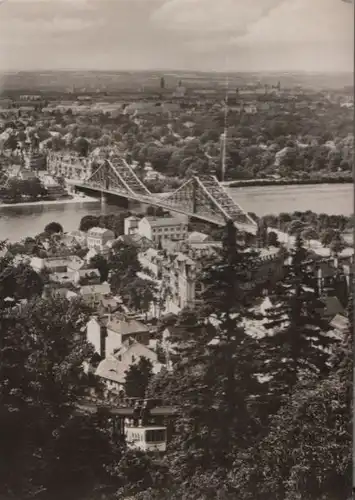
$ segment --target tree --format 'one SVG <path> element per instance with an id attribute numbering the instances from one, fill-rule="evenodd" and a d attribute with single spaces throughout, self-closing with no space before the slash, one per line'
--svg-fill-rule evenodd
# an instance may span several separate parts
<path id="1" fill-rule="evenodd" d="M 132 397 L 143 398 L 145 397 L 146 390 L 153 375 L 153 369 L 152 362 L 148 359 L 144 357 L 141 357 L 137 364 L 132 364 L 129 368 L 125 373 L 125 392 L 128 397 Z"/>
<path id="2" fill-rule="evenodd" d="M 43 279 L 27 264 L 22 263 L 17 266 L 13 266 L 10 259 L 3 259 L 0 271 L 0 306 L 6 298 L 11 298 L 16 304 L 19 300 L 26 299 L 30 299 L 33 297 L 40 296 L 43 290 Z"/>
<path id="3" fill-rule="evenodd" d="M 291 264 L 286 267 L 285 276 L 281 282 L 277 283 L 272 293 L 273 307 L 267 318 L 266 327 L 270 333 L 260 341 L 260 350 L 262 362 L 261 373 L 270 377 L 269 386 L 272 391 L 276 408 L 280 403 L 280 398 L 290 393 L 299 382 L 312 375 L 323 376 L 329 372 L 328 362 L 329 358 L 328 349 L 335 345 L 338 341 L 327 336 L 328 326 L 321 316 L 319 300 L 312 267 L 307 259 L 307 252 L 304 248 L 301 238 L 297 236 L 295 247 L 291 253 Z"/>
<path id="4" fill-rule="evenodd" d="M 49 493 L 52 500 L 59 500 L 64 497 L 72 500 L 94 498 L 98 500 L 102 497 L 100 490 L 106 491 L 116 491 L 119 483 L 110 473 L 109 468 L 114 466 L 115 462 L 122 456 L 122 445 L 113 443 L 108 428 L 100 422 L 97 416 L 75 415 L 61 428 L 53 441 L 49 455 L 49 466 L 47 470 L 48 477 L 46 486 L 47 490 L 42 497 Z M 95 454 L 89 451 L 95 449 Z"/>
<path id="5" fill-rule="evenodd" d="M 317 240 L 319 236 L 316 230 L 312 227 L 307 227 L 302 231 L 301 235 L 302 239 L 307 240 Z"/>
<path id="6" fill-rule="evenodd" d="M 324 230 L 321 234 L 321 241 L 322 245 L 327 247 L 328 246 L 330 245 L 334 238 L 337 233 L 337 231 L 331 228 Z"/>
<path id="7" fill-rule="evenodd" d="M 261 219 L 258 223 L 257 234 L 256 236 L 259 248 L 262 248 L 267 246 L 268 238 L 268 234 L 267 227 L 266 223 L 264 219 Z"/>
<path id="8" fill-rule="evenodd" d="M 222 477 L 226 477 L 231 466 L 236 449 L 246 447 L 258 434 L 261 415 L 258 397 L 264 391 L 256 376 L 257 369 L 254 364 L 254 351 L 256 345 L 253 339 L 247 335 L 243 327 L 243 321 L 251 300 L 257 293 L 252 281 L 255 255 L 238 245 L 235 227 L 232 222 L 226 226 L 222 252 L 218 256 L 205 261 L 200 278 L 203 288 L 201 306 L 195 311 L 186 311 L 178 323 L 185 333 L 182 341 L 177 344 L 177 360 L 174 366 L 174 373 L 178 386 L 171 390 L 170 397 L 174 396 L 180 411 L 177 423 L 179 431 L 172 444 L 171 460 L 174 470 L 178 471 L 181 482 L 199 474 L 201 470 L 206 471 L 219 470 Z"/>
<path id="9" fill-rule="evenodd" d="M 273 231 L 269 231 L 267 237 L 267 246 L 271 246 L 278 247 L 280 246 L 280 242 L 279 242 L 277 233 Z"/>
<path id="10" fill-rule="evenodd" d="M 258 445 L 239 455 L 234 465 L 233 480 L 237 490 L 236 498 L 243 500 L 267 500 L 272 496 L 275 500 L 314 499 L 334 500 L 346 498 L 351 498 L 352 476 L 352 421 L 351 414 L 353 357 L 352 352 L 352 331 L 335 351 L 330 374 L 324 378 L 310 378 L 305 385 L 297 386 L 273 420 L 266 436 Z"/>
<path id="11" fill-rule="evenodd" d="M 120 293 L 125 290 L 125 287 L 129 285 L 132 280 L 136 278 L 137 273 L 142 269 L 139 261 L 137 248 L 133 245 L 120 241 L 116 241 L 113 246 L 108 256 L 108 263 L 110 268 L 109 281 L 112 289 L 114 293 Z"/>
<path id="12" fill-rule="evenodd" d="M 144 279 L 139 277 L 135 277 L 128 281 L 122 289 L 122 298 L 125 304 L 131 309 L 142 312 L 147 314 L 149 311 L 153 303 L 156 302 L 157 298 L 158 291 L 157 286 L 152 280 Z"/>
<path id="13" fill-rule="evenodd" d="M 170 490 L 169 473 L 167 464 L 162 460 L 157 457 L 152 456 L 137 450 L 127 450 L 122 456 L 111 468 L 111 473 L 121 487 L 116 492 L 115 498 L 134 498 L 138 500 L 160 500 L 164 498 L 170 498 L 169 494 Z"/>
<path id="14" fill-rule="evenodd" d="M 115 233 L 116 237 L 120 235 L 124 234 L 124 220 L 132 214 L 128 211 L 123 211 L 117 214 L 115 213 L 112 214 L 102 215 L 99 218 L 99 224 L 98 222 L 99 227 L 103 227 L 111 230 Z"/>
<path id="15" fill-rule="evenodd" d="M 149 216 L 155 216 L 156 212 L 156 208 L 153 206 L 149 205 L 146 210 L 146 215 Z"/>
<path id="16" fill-rule="evenodd" d="M 93 227 L 97 227 L 98 226 L 100 221 L 98 216 L 88 215 L 82 218 L 80 222 L 79 229 L 81 231 L 87 232 L 89 230 Z"/>
<path id="17" fill-rule="evenodd" d="M 335 256 L 338 256 L 346 247 L 345 243 L 340 233 L 336 232 L 334 235 L 330 244 L 330 248 L 332 252 Z"/>
<path id="18" fill-rule="evenodd" d="M 98 254 L 91 258 L 90 262 L 90 266 L 94 269 L 98 269 L 98 270 L 100 274 L 100 281 L 105 283 L 108 279 L 109 272 L 110 268 L 106 258 L 102 255 Z"/>
<path id="19" fill-rule="evenodd" d="M 66 457 L 62 456 L 62 461 L 58 462 L 57 453 L 53 453 L 53 448 L 60 445 L 60 436 L 72 419 L 75 402 L 84 395 L 90 384 L 82 368 L 82 363 L 93 355 L 92 349 L 86 342 L 81 333 L 89 317 L 90 310 L 81 301 L 67 301 L 56 296 L 45 299 L 32 299 L 25 305 L 20 308 L 4 309 L 0 310 L 1 353 L 0 380 L 0 395 L 2 403 L 2 411 L 0 416 L 2 449 L 6 458 L 0 469 L 0 493 L 6 497 L 31 498 L 33 494 L 42 492 L 42 496 L 53 498 L 61 493 L 55 488 L 60 487 L 57 482 L 53 490 L 53 467 L 65 466 Z"/>
<path id="20" fill-rule="evenodd" d="M 80 156 L 87 157 L 89 152 L 90 144 L 88 140 L 83 137 L 78 137 L 74 143 L 75 150 L 77 151 Z"/>
<path id="21" fill-rule="evenodd" d="M 52 222 L 48 224 L 47 224 L 44 229 L 44 232 L 48 234 L 54 234 L 63 233 L 63 227 L 57 222 Z"/>
<path id="22" fill-rule="evenodd" d="M 300 220 L 293 220 L 290 224 L 288 228 L 288 233 L 291 235 L 297 235 L 301 233 L 305 228 L 305 223 Z"/>

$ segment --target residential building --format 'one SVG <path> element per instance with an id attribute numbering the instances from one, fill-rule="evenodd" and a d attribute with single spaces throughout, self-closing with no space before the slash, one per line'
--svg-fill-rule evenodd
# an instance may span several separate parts
<path id="1" fill-rule="evenodd" d="M 144 252 L 138 253 L 138 259 L 143 269 L 149 269 L 152 274 L 153 274 L 155 278 L 160 279 L 162 276 L 164 260 L 163 253 L 153 248 L 149 248 Z"/>
<path id="2" fill-rule="evenodd" d="M 68 257 L 49 257 L 45 258 L 35 257 L 32 258 L 29 263 L 32 268 L 37 272 L 41 272 L 45 269 L 49 274 L 58 273 L 56 274 L 68 275 L 70 281 L 73 279 L 73 274 L 84 266 L 85 262 L 77 256 L 73 255 Z"/>
<path id="3" fill-rule="evenodd" d="M 92 285 L 85 285 L 80 288 L 80 294 L 84 301 L 88 304 L 94 307 L 99 305 L 103 297 L 110 295 L 111 291 L 110 285 L 107 282 L 102 284 Z"/>
<path id="4" fill-rule="evenodd" d="M 114 232 L 105 228 L 93 227 L 87 233 L 87 245 L 89 249 L 96 249 L 100 251 L 104 251 L 104 249 L 108 242 L 114 240 L 115 236 Z"/>
<path id="5" fill-rule="evenodd" d="M 285 250 L 275 247 L 261 248 L 257 261 L 257 265 L 252 277 L 253 281 L 259 284 L 262 283 L 273 283 L 279 281 L 284 276 L 285 270 Z"/>
<path id="6" fill-rule="evenodd" d="M 129 235 L 122 235 L 117 238 L 117 241 L 120 241 L 134 246 L 141 251 L 144 251 L 150 248 L 154 248 L 154 243 L 146 237 L 142 236 L 137 233 L 133 233 Z"/>
<path id="7" fill-rule="evenodd" d="M 49 195 L 56 198 L 61 197 L 67 196 L 67 193 L 63 186 L 54 180 L 52 176 L 47 175 L 42 177 L 42 182 Z"/>
<path id="8" fill-rule="evenodd" d="M 137 320 L 128 318 L 118 313 L 117 315 L 111 316 L 107 324 L 107 335 L 105 344 L 106 356 L 114 354 L 129 337 L 145 345 L 149 345 L 150 335 L 150 330 L 146 325 Z"/>
<path id="9" fill-rule="evenodd" d="M 87 340 L 94 348 L 95 352 L 102 358 L 106 358 L 106 348 L 107 324 L 109 320 L 109 315 L 99 316 L 93 316 L 87 324 L 86 329 L 86 336 Z"/>
<path id="10" fill-rule="evenodd" d="M 87 234 L 83 231 L 75 230 L 64 234 L 63 239 L 67 245 L 73 245 L 77 244 L 83 247 L 87 246 L 86 245 Z"/>
<path id="11" fill-rule="evenodd" d="M 139 218 L 135 216 L 131 216 L 124 219 L 124 235 L 130 235 L 138 233 L 138 229 L 140 218 Z"/>
<path id="12" fill-rule="evenodd" d="M 47 162 L 48 170 L 52 175 L 67 178 L 75 178 L 83 180 L 87 179 L 92 173 L 92 160 L 88 157 L 81 157 L 77 155 L 71 154 L 73 153 L 51 152 L 48 155 Z"/>
<path id="13" fill-rule="evenodd" d="M 57 287 L 53 287 L 53 285 L 46 285 L 44 288 L 42 296 L 44 298 L 52 297 L 54 296 L 62 298 L 66 298 L 67 300 L 71 300 L 77 298 L 78 294 L 66 287 L 62 287 L 58 288 Z"/>
<path id="14" fill-rule="evenodd" d="M 182 309 L 194 303 L 202 289 L 200 284 L 197 280 L 197 274 L 199 267 L 199 262 L 192 260 L 189 256 L 182 253 L 176 253 L 178 254 L 169 255 L 166 262 L 164 263 L 163 278 L 164 285 L 167 289 L 166 312 L 177 313 Z"/>
<path id="15" fill-rule="evenodd" d="M 80 269 L 78 270 L 73 272 L 71 276 L 74 284 L 79 284 L 83 282 L 87 285 L 99 285 L 100 283 L 100 273 L 98 269 Z"/>
<path id="16" fill-rule="evenodd" d="M 127 339 L 122 345 L 120 349 L 112 356 L 110 356 L 100 362 L 95 374 L 103 380 L 108 390 L 118 393 L 124 389 L 126 373 L 132 365 L 137 364 L 141 358 L 145 358 L 151 361 L 153 368 L 153 373 L 158 373 L 164 365 L 159 363 L 157 354 L 146 346 L 132 339 Z"/>
<path id="17" fill-rule="evenodd" d="M 137 232 L 141 235 L 152 241 L 156 244 L 165 240 L 184 240 L 188 234 L 188 223 L 186 219 L 175 217 L 152 217 L 148 216 L 141 219 L 138 224 L 138 228 Z"/>
<path id="18" fill-rule="evenodd" d="M 207 236 L 207 234 L 195 231 L 194 231 L 190 233 L 189 233 L 186 239 L 186 242 L 190 244 L 197 244 L 206 243 L 213 240 L 212 239 L 208 234 Z"/>
<path id="19" fill-rule="evenodd" d="M 72 260 L 72 257 L 65 258 L 49 257 L 47 258 L 33 257 L 30 262 L 31 267 L 37 272 L 42 272 L 45 268 L 50 273 L 67 273 L 68 266 Z"/>

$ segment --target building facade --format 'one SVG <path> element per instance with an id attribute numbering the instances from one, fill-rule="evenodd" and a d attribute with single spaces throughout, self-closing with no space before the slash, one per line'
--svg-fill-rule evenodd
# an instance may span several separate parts
<path id="1" fill-rule="evenodd" d="M 139 220 L 136 232 L 154 242 L 155 244 L 162 243 L 167 240 L 184 240 L 188 235 L 188 224 L 186 220 L 175 217 L 145 217 Z"/>
<path id="2" fill-rule="evenodd" d="M 107 243 L 114 240 L 115 236 L 114 232 L 105 228 L 93 227 L 87 233 L 87 245 L 88 249 L 96 249 L 103 252 Z"/>

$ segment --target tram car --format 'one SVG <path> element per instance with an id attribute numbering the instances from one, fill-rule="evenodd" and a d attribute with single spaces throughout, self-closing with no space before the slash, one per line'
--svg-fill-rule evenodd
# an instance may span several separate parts
<path id="1" fill-rule="evenodd" d="M 158 452 L 163 453 L 166 451 L 167 441 L 167 429 L 165 426 L 147 425 L 136 426 L 133 422 L 125 422 L 125 437 L 127 448 L 139 450 L 146 452 Z"/>
<path id="2" fill-rule="evenodd" d="M 159 400 L 153 399 L 148 399 L 128 398 L 118 404 L 111 403 L 105 404 L 86 400 L 77 405 L 80 412 L 88 413 L 95 413 L 105 419 L 112 427 L 114 435 L 124 437 L 127 447 L 132 449 L 155 453 L 164 453 L 171 436 L 172 428 L 172 420 L 176 415 L 176 410 L 174 407 L 162 406 Z"/>

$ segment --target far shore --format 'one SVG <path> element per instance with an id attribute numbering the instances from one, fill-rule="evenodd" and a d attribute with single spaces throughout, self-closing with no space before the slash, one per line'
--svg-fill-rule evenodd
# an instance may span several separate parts
<path id="1" fill-rule="evenodd" d="M 222 182 L 222 185 L 229 188 L 246 187 L 269 187 L 280 186 L 301 186 L 327 184 L 352 184 L 354 180 L 350 177 L 344 177 L 340 178 L 309 179 L 299 180 L 301 179 L 262 179 L 240 180 L 228 181 Z"/>
<path id="2" fill-rule="evenodd" d="M 47 200 L 43 200 L 31 202 L 9 203 L 0 203 L 0 209 L 3 208 L 13 207 L 34 206 L 57 205 L 80 203 L 96 202 L 100 202 L 100 200 L 96 198 L 87 196 L 76 196 L 70 199 Z"/>

